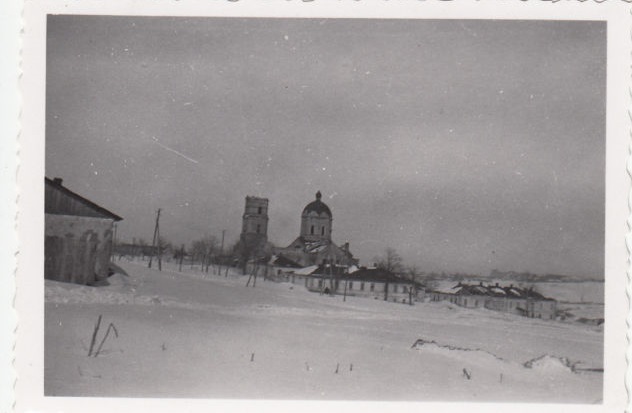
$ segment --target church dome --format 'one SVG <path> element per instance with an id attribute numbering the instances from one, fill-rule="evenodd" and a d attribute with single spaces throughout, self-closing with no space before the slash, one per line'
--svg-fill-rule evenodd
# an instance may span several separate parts
<path id="1" fill-rule="evenodd" d="M 302 214 L 305 215 L 311 212 L 315 212 L 319 215 L 326 213 L 331 219 L 332 213 L 328 206 L 323 202 L 321 200 L 322 195 L 319 190 L 316 194 L 316 200 L 308 204 L 304 209 Z"/>

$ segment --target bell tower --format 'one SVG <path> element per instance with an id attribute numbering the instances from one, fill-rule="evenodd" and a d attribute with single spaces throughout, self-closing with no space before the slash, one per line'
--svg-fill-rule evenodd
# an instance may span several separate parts
<path id="1" fill-rule="evenodd" d="M 268 213 L 268 199 L 251 196 L 247 196 L 245 200 L 245 206 L 244 213 L 242 217 L 242 230 L 240 240 L 243 244 L 256 248 L 263 248 L 267 241 Z"/>

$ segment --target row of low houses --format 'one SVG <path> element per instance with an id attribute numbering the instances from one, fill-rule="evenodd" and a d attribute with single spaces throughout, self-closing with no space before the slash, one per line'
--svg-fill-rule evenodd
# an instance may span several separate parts
<path id="1" fill-rule="evenodd" d="M 484 308 L 492 310 L 516 314 L 532 318 L 549 319 L 555 319 L 557 308 L 557 301 L 551 298 L 546 297 L 531 288 L 523 288 L 512 285 L 501 287 L 498 283 L 485 285 L 481 282 L 477 284 L 466 284 L 460 282 L 448 291 L 433 291 L 429 293 L 431 301 L 447 301 L 463 307 L 472 308 Z"/>
<path id="2" fill-rule="evenodd" d="M 307 290 L 327 295 L 331 294 L 364 297 L 402 303 L 411 303 L 423 297 L 426 288 L 420 283 L 401 278 L 394 274 L 381 268 L 348 266 L 324 263 L 320 265 L 316 265 L 303 268 L 279 270 L 278 274 L 282 276 L 288 281 L 294 283 L 304 283 Z"/>
<path id="3" fill-rule="evenodd" d="M 286 281 L 296 284 L 304 284 L 309 291 L 324 294 L 334 294 L 381 299 L 388 301 L 405 303 L 426 299 L 430 301 L 447 301 L 466 308 L 484 308 L 496 311 L 511 313 L 532 318 L 555 319 L 558 301 L 544 296 L 531 288 L 525 288 L 512 285 L 502 287 L 498 284 L 469 284 L 460 282 L 448 290 L 431 290 L 421 283 L 402 278 L 395 274 L 379 268 L 349 266 L 324 264 L 300 268 L 292 266 L 278 266 L 284 262 L 277 258 L 273 277 L 280 281 Z"/>

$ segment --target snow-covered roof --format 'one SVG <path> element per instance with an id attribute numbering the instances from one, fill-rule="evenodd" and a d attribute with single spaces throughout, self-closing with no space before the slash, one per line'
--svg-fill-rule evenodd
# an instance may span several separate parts
<path id="1" fill-rule="evenodd" d="M 436 288 L 431 291 L 444 294 L 454 294 L 454 289 L 453 291 L 452 287 L 447 287 L 443 286 L 443 287 Z"/>
<path id="2" fill-rule="evenodd" d="M 498 295 L 500 295 L 505 296 L 506 294 L 505 290 L 503 288 L 497 287 L 489 287 L 489 290 L 494 293 Z"/>
<path id="3" fill-rule="evenodd" d="M 359 270 L 359 268 L 355 265 L 351 265 L 348 269 L 348 273 L 351 274 Z"/>
<path id="4" fill-rule="evenodd" d="M 317 265 L 313 265 L 311 266 L 310 266 L 298 269 L 294 271 L 294 274 L 299 275 L 308 275 L 312 273 L 319 268 L 318 267 Z"/>

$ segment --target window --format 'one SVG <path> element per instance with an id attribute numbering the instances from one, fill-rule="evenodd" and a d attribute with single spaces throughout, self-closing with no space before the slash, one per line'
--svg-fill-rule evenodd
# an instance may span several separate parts
<path id="1" fill-rule="evenodd" d="M 464 302 L 464 306 L 467 307 L 467 299 L 465 299 Z"/>
<path id="2" fill-rule="evenodd" d="M 478 305 L 478 300 L 475 300 L 474 305 L 476 308 Z"/>
<path id="3" fill-rule="evenodd" d="M 409 287 L 405 286 L 403 288 L 403 293 L 408 293 L 408 288 Z"/>
<path id="4" fill-rule="evenodd" d="M 363 282 L 361 282 L 360 286 L 360 290 L 364 291 L 365 283 Z"/>
<path id="5" fill-rule="evenodd" d="M 321 227 L 321 235 L 323 235 L 324 237 L 325 233 L 325 227 L 323 227 L 325 226 Z"/>
<path id="6" fill-rule="evenodd" d="M 370 285 L 370 290 L 372 293 L 375 289 L 375 285 L 376 284 L 372 283 Z"/>
<path id="7" fill-rule="evenodd" d="M 262 214 L 262 207 L 258 207 L 258 214 Z"/>
<path id="8" fill-rule="evenodd" d="M 259 234 L 261 229 L 261 225 L 259 224 L 257 224 L 256 231 L 257 234 Z"/>
<path id="9" fill-rule="evenodd" d="M 321 278 L 319 281 L 318 279 L 318 287 L 321 288 L 323 284 L 323 282 Z"/>
<path id="10" fill-rule="evenodd" d="M 314 226 L 312 225 L 310 229 L 310 234 L 313 235 L 314 233 Z"/>
<path id="11" fill-rule="evenodd" d="M 348 286 L 349 284 L 349 290 L 353 289 L 353 282 L 349 282 Z"/>
<path id="12" fill-rule="evenodd" d="M 392 291 L 395 293 L 399 292 L 398 291 L 397 286 L 398 285 L 394 284 L 392 286 Z"/>

